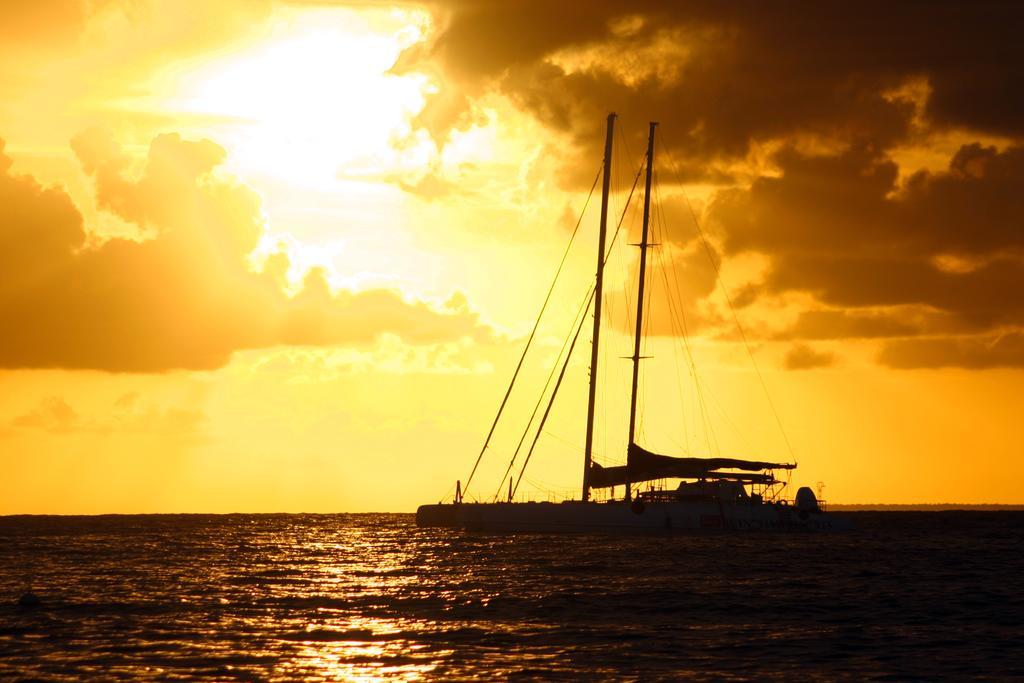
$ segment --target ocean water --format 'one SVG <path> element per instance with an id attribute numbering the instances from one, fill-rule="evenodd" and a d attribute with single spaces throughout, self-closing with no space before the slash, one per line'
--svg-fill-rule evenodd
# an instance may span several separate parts
<path id="1" fill-rule="evenodd" d="M 1017 512 L 850 513 L 860 530 L 836 535 L 775 534 L 629 537 L 600 536 L 480 535 L 445 529 L 417 529 L 410 515 L 229 515 L 0 518 L 0 679 L 89 680 L 215 680 L 624 679 L 944 679 L 1024 677 L 1024 513 Z M 38 608 L 18 607 L 16 601 L 29 588 L 42 599 Z"/>

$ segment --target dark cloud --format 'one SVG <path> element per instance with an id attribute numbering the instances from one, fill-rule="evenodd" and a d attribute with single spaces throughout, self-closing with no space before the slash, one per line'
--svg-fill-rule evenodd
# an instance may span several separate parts
<path id="1" fill-rule="evenodd" d="M 989 336 L 932 338 L 917 338 L 893 340 L 884 345 L 878 360 L 888 367 L 907 369 L 954 367 L 973 369 L 1010 368 L 1024 368 L 1024 333 L 1018 330 Z"/>
<path id="2" fill-rule="evenodd" d="M 760 296 L 796 292 L 810 293 L 830 310 L 808 310 L 777 337 L 815 339 L 908 337 L 975 334 L 1024 324 L 1024 302 L 1018 294 L 1024 284 L 1024 195 L 1019 190 L 1024 180 L 1024 147 L 1010 146 L 1002 150 L 973 143 L 963 145 L 941 172 L 920 171 L 899 182 L 897 165 L 879 149 L 857 145 L 835 155 L 807 155 L 786 147 L 775 158 L 781 175 L 756 179 L 749 188 L 718 191 L 707 213 L 720 232 L 727 253 L 757 252 L 770 257 L 770 269 L 756 290 Z M 882 359 L 904 368 L 912 348 L 931 357 L 947 349 L 954 365 L 957 358 L 972 364 L 987 350 L 997 355 L 996 345 L 974 344 L 961 353 L 966 341 L 931 341 L 893 346 Z"/>
<path id="3" fill-rule="evenodd" d="M 767 291 L 801 290 L 813 293 L 822 301 L 838 307 L 921 305 L 989 325 L 1024 320 L 1024 306 L 1016 292 L 1024 282 L 1024 229 L 1024 196 L 1016 189 L 1024 175 L 1024 148 L 1011 147 L 1001 152 L 968 144 L 954 157 L 948 170 L 940 173 L 919 172 L 899 187 L 895 163 L 859 147 L 837 156 L 804 156 L 785 149 L 776 159 L 783 173 L 778 177 L 761 177 L 748 189 L 719 192 L 708 213 L 725 235 L 724 244 L 728 252 L 756 251 L 772 256 L 771 270 L 763 284 Z M 943 267 L 943 257 L 960 258 L 962 267 Z"/>
<path id="4" fill-rule="evenodd" d="M 841 310 L 812 310 L 801 312 L 795 322 L 778 336 L 782 339 L 821 339 L 870 338 L 916 335 L 920 328 L 914 322 L 886 314 L 869 313 Z"/>
<path id="5" fill-rule="evenodd" d="M 749 250 L 807 255 L 830 253 L 884 260 L 903 257 L 918 258 L 948 254 L 960 256 L 1019 253 L 1024 245 L 1024 236 L 1019 227 L 1024 219 L 1024 198 L 1018 190 L 1024 174 L 1024 147 L 1010 147 L 1001 152 L 973 144 L 962 146 L 945 172 L 920 171 L 898 186 L 898 165 L 874 148 L 856 146 L 836 156 L 808 156 L 787 147 L 775 156 L 781 176 L 757 178 L 750 188 L 718 192 L 712 210 L 712 216 L 726 228 L 726 246 L 730 252 Z"/>
<path id="6" fill-rule="evenodd" d="M 174 368 L 211 369 L 224 365 L 235 350 L 283 345 L 361 345 L 389 333 L 416 344 L 440 343 L 468 337 L 484 340 L 491 334 L 466 307 L 436 308 L 389 290 L 331 292 L 321 271 L 311 271 L 297 296 L 288 298 L 279 287 L 290 263 L 283 252 L 271 257 L 262 273 L 252 273 L 247 258 L 259 241 L 264 229 L 258 197 L 246 187 L 211 172 L 224 158 L 224 150 L 209 141 L 188 142 L 175 135 L 161 135 L 152 142 L 143 174 L 136 179 L 126 175 L 126 161 L 119 149 L 101 134 L 92 131 L 72 143 L 85 168 L 95 175 L 98 205 L 141 227 L 139 240 L 111 239 L 100 242 L 89 238 L 79 213 L 63 190 L 41 187 L 33 178 L 9 174 L 10 160 L 0 152 L 0 291 L 0 368 L 63 367 L 132 372 L 156 372 Z"/>
<path id="7" fill-rule="evenodd" d="M 945 272 L 925 259 L 906 256 L 860 258 L 833 254 L 815 256 L 786 254 L 777 257 L 767 281 L 770 288 L 778 290 L 800 290 L 812 292 L 822 301 L 832 305 L 845 307 L 890 306 L 909 304 L 925 305 L 991 326 L 1012 322 L 1024 322 L 1024 303 L 1017 294 L 1024 283 L 1024 265 L 1018 259 L 1000 259 L 970 272 Z"/>
<path id="8" fill-rule="evenodd" d="M 813 301 L 789 329 L 767 335 L 782 339 L 889 339 L 882 361 L 903 368 L 915 348 L 927 358 L 948 350 L 951 362 L 977 366 L 982 354 L 1004 359 L 1000 344 L 977 341 L 979 337 L 1024 326 L 1024 305 L 1018 294 L 1024 284 L 1024 45 L 1017 34 L 1024 23 L 1024 4 L 1000 2 L 768 2 L 726 3 L 697 0 L 632 3 L 598 0 L 581 9 L 532 0 L 514 3 L 446 0 L 432 3 L 440 27 L 428 43 L 409 49 L 395 69 L 437 69 L 445 83 L 423 120 L 439 136 L 464 123 L 474 96 L 499 91 L 552 129 L 566 134 L 581 151 L 566 158 L 565 183 L 586 185 L 592 168 L 579 160 L 599 158 L 605 112 L 617 110 L 632 148 L 642 148 L 643 121 L 661 120 L 659 149 L 681 167 L 681 181 L 732 183 L 753 150 L 778 149 L 771 174 L 716 193 L 706 214 L 726 258 L 751 251 L 768 257 L 768 270 L 762 282 L 741 283 L 734 298 L 740 307 L 794 292 Z M 894 161 L 896 149 L 927 145 L 938 136 L 971 141 L 986 136 L 1002 140 L 1000 149 L 976 142 L 963 145 L 944 170 L 909 173 Z M 697 280 L 691 304 L 698 308 L 711 292 Z"/>
<path id="9" fill-rule="evenodd" d="M 553 128 L 569 133 L 591 152 L 597 152 L 604 113 L 615 109 L 630 123 L 661 119 L 669 141 L 680 157 L 707 160 L 745 156 L 752 142 L 810 134 L 849 141 L 864 140 L 884 149 L 906 138 L 919 105 L 925 123 L 934 129 L 963 128 L 1007 137 L 1024 135 L 1024 47 L 1017 30 L 1024 21 L 1024 6 L 1014 2 L 768 2 L 724 3 L 705 0 L 647 2 L 640 5 L 613 0 L 598 0 L 581 7 L 531 0 L 516 3 L 448 0 L 429 4 L 438 16 L 439 30 L 428 44 L 415 46 L 404 55 L 395 69 L 440 69 L 446 83 L 424 119 L 441 136 L 467 113 L 469 98 L 491 90 L 501 91 Z M 924 82 L 930 94 L 923 103 L 894 92 Z"/>
<path id="10" fill-rule="evenodd" d="M 991 328 L 991 322 L 984 315 L 973 312 L 958 314 L 945 313 L 926 306 L 896 306 L 870 310 L 848 309 L 818 309 L 801 311 L 793 323 L 775 335 L 776 339 L 832 340 L 841 339 L 878 339 L 949 334 L 959 335 L 981 333 Z"/>
<path id="11" fill-rule="evenodd" d="M 663 244 L 656 246 L 648 252 L 648 303 L 646 333 L 653 335 L 676 336 L 685 329 L 692 333 L 715 322 L 714 312 L 703 305 L 705 300 L 715 290 L 717 283 L 717 268 L 720 262 L 719 254 L 714 251 L 708 252 L 695 240 L 680 247 Z M 636 281 L 636 269 L 631 269 L 630 284 Z M 652 239 L 656 244 L 658 239 L 655 235 Z"/>
<path id="12" fill-rule="evenodd" d="M 794 344 L 787 352 L 784 357 L 784 367 L 788 370 L 803 370 L 826 367 L 832 366 L 835 362 L 835 358 L 834 354 L 827 352 L 820 352 L 805 344 Z"/>

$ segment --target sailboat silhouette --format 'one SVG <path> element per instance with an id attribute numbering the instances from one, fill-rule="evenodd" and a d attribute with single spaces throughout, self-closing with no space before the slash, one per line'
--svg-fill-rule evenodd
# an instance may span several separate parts
<path id="1" fill-rule="evenodd" d="M 851 529 L 850 521 L 827 512 L 809 487 L 800 487 L 792 503 L 779 497 L 769 501 L 763 493 L 783 483 L 774 473 L 796 469 L 796 464 L 729 458 L 672 457 L 651 452 L 636 443 L 638 383 L 643 324 L 650 217 L 651 192 L 657 123 L 650 123 L 645 168 L 645 188 L 634 338 L 627 456 L 625 465 L 605 467 L 593 461 L 594 430 L 607 234 L 608 209 L 615 113 L 607 117 L 596 275 L 590 300 L 594 309 L 581 499 L 559 502 L 512 502 L 512 479 L 508 502 L 466 502 L 460 481 L 453 502 L 419 506 L 416 519 L 419 526 L 449 526 L 481 531 L 586 532 L 705 531 L 822 531 Z M 635 484 L 666 479 L 682 479 L 676 489 L 633 492 Z M 624 486 L 624 498 L 599 502 L 591 500 L 591 490 Z M 499 410 L 499 418 L 522 364 L 522 358 Z M 583 322 L 582 317 L 569 351 L 570 356 Z M 484 445 L 485 450 L 497 423 L 496 417 Z M 569 356 L 554 388 L 557 393 Z"/>

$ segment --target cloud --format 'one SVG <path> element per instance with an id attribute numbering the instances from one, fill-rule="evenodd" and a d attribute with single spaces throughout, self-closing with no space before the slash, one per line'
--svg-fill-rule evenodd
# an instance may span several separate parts
<path id="1" fill-rule="evenodd" d="M 15 418 L 11 422 L 12 426 L 26 428 L 35 428 L 55 433 L 68 433 L 78 427 L 80 418 L 77 412 L 62 397 L 52 396 L 44 399 L 32 410 Z"/>
<path id="2" fill-rule="evenodd" d="M 826 367 L 832 366 L 835 362 L 835 358 L 834 354 L 826 352 L 820 352 L 805 344 L 794 344 L 786 353 L 784 359 L 784 367 L 788 370 L 802 370 Z"/>
<path id="3" fill-rule="evenodd" d="M 656 246 L 648 251 L 648 262 L 644 334 L 652 336 L 682 336 L 696 333 L 723 321 L 718 310 L 706 300 L 715 290 L 718 282 L 716 269 L 721 257 L 712 247 L 707 250 L 695 239 L 684 244 L 670 243 L 668 236 L 658 237 L 652 234 L 650 239 Z M 631 262 L 620 290 L 625 299 L 626 309 L 631 315 L 613 317 L 612 323 L 631 336 L 634 332 L 635 286 L 638 277 L 639 263 L 638 253 L 630 253 Z"/>
<path id="4" fill-rule="evenodd" d="M 831 309 L 833 310 L 808 310 L 800 312 L 795 322 L 776 336 L 781 339 L 864 339 L 884 337 L 909 336 L 917 334 L 921 328 L 920 324 L 912 318 L 900 317 L 886 313 L 865 312 Z"/>
<path id="5" fill-rule="evenodd" d="M 686 181 L 753 183 L 717 191 L 706 214 L 729 273 L 732 258 L 751 252 L 768 257 L 764 279 L 734 287 L 738 307 L 790 296 L 811 304 L 785 331 L 764 324 L 765 335 L 780 339 L 942 340 L 955 359 L 962 340 L 1013 332 L 1024 325 L 1024 306 L 1015 295 L 1024 279 L 1021 182 L 1024 176 L 1024 45 L 1017 36 L 1024 5 L 983 1 L 968 6 L 841 2 L 724 4 L 702 0 L 655 0 L 640 6 L 597 0 L 584 12 L 535 0 L 511 3 L 476 0 L 428 0 L 436 28 L 428 39 L 405 51 L 394 70 L 430 72 L 440 86 L 419 119 L 438 139 L 482 119 L 485 102 L 497 93 L 556 133 L 564 184 L 590 183 L 606 111 L 618 110 L 634 151 L 642 148 L 643 121 L 662 120 L 659 154 L 670 152 Z M 0 323 L 18 322 L 0 343 L 0 367 L 85 367 L 130 371 L 219 367 L 238 349 L 291 345 L 369 344 L 389 332 L 417 345 L 488 334 L 472 314 L 407 300 L 393 291 L 331 293 L 323 273 L 311 271 L 298 295 L 286 298 L 279 287 L 288 254 L 272 255 L 262 273 L 252 273 L 245 258 L 264 233 L 258 198 L 219 171 L 225 152 L 213 143 L 162 136 L 154 140 L 143 170 L 108 137 L 93 131 L 75 138 L 75 152 L 95 183 L 97 206 L 139 227 L 133 239 L 98 241 L 65 193 L 10 174 L 0 155 L 0 263 L 10 279 L 0 284 Z M 65 63 L 122 91 L 129 76 L 240 38 L 275 12 L 270 2 L 212 4 L 196 32 L 193 14 L 161 1 L 134 5 L 51 1 L 32 9 L 0 10 L 0 25 L 42 31 L 39 42 L 91 55 Z M 897 164 L 900 146 L 931 144 L 939 134 L 965 142 L 945 169 L 914 172 Z M 687 308 L 713 318 L 714 281 L 694 262 L 685 264 Z M 403 187 L 430 199 L 451 197 L 446 178 L 427 175 Z M 14 89 L 34 80 L 18 60 L 11 60 Z M 654 317 L 653 333 L 674 333 Z"/>
<path id="6" fill-rule="evenodd" d="M 535 0 L 517 3 L 441 0 L 433 3 L 437 29 L 428 41 L 407 50 L 395 70 L 434 70 L 444 84 L 421 120 L 441 140 L 449 130 L 467 125 L 474 100 L 497 91 L 578 147 L 561 178 L 569 183 L 587 183 L 589 169 L 578 160 L 599 158 L 604 113 L 612 109 L 622 115 L 626 137 L 641 136 L 644 120 L 662 121 L 659 148 L 679 164 L 683 183 L 696 180 L 721 186 L 753 175 L 752 184 L 719 188 L 705 214 L 726 260 L 750 253 L 768 257 L 764 278 L 737 288 L 737 304 L 746 307 L 769 301 L 798 301 L 804 309 L 789 328 L 764 333 L 776 339 L 893 340 L 879 358 L 901 368 L 916 349 L 925 360 L 948 352 L 950 362 L 976 365 L 985 354 L 1002 363 L 1004 341 L 993 343 L 991 337 L 1024 329 L 1024 305 L 1018 295 L 1024 280 L 1024 96 L 1024 46 L 1013 29 L 1024 20 L 1024 6 L 996 1 L 968 6 L 842 2 L 725 4 L 698 0 L 630 4 L 599 0 L 582 13 Z M 900 149 L 929 146 L 940 137 L 965 142 L 942 170 L 899 167 Z M 714 291 L 698 287 L 694 306 L 710 303 Z"/>
<path id="7" fill-rule="evenodd" d="M 663 0 L 638 5 L 605 0 L 587 3 L 586 10 L 534 0 L 513 3 L 445 0 L 431 3 L 439 27 L 428 42 L 408 49 L 395 70 L 440 71 L 444 85 L 421 118 L 440 137 L 471 115 L 470 101 L 486 92 L 500 91 L 552 128 L 567 133 L 593 157 L 599 156 L 600 130 L 606 111 L 617 110 L 628 121 L 662 120 L 670 147 L 683 159 L 700 159 L 705 173 L 711 160 L 744 157 L 755 143 L 809 135 L 846 141 L 865 140 L 886 149 L 909 137 L 917 120 L 934 130 L 961 129 L 1006 136 L 1024 135 L 1024 48 L 1015 29 L 1024 18 L 1024 7 L 1014 3 L 984 2 L 953 6 L 910 3 L 894 6 L 889 2 L 744 3 Z M 925 83 L 923 101 L 905 93 L 914 83 Z"/>
<path id="8" fill-rule="evenodd" d="M 84 27 L 88 9 L 85 0 L 37 0 L 33 2 L 12 2 L 0 4 L 0 40 L 7 44 L 14 43 L 37 44 L 62 43 L 74 39 Z"/>
<path id="9" fill-rule="evenodd" d="M 794 324 L 774 336 L 806 339 L 930 337 L 984 333 L 1024 325 L 1024 305 L 1017 293 L 1024 287 L 1024 198 L 1019 189 L 1024 179 L 1024 147 L 1011 145 L 1001 150 L 974 143 L 962 145 L 943 171 L 918 171 L 900 182 L 898 166 L 881 150 L 857 145 L 835 154 L 806 154 L 787 147 L 774 156 L 780 175 L 758 177 L 749 187 L 718 191 L 707 213 L 723 237 L 724 250 L 731 256 L 752 251 L 770 257 L 770 266 L 757 291 L 760 296 L 807 293 L 827 309 L 802 311 Z M 910 367 L 909 356 L 916 349 L 929 358 L 948 350 L 951 364 L 962 362 L 975 366 L 986 352 L 1003 359 L 999 346 L 950 340 L 897 344 L 881 358 L 897 367 Z"/>
<path id="10" fill-rule="evenodd" d="M 467 308 L 445 308 L 409 300 L 389 289 L 332 292 L 322 271 L 311 270 L 295 297 L 285 296 L 279 283 L 290 262 L 284 253 L 273 254 L 260 274 L 252 271 L 247 259 L 265 232 L 259 198 L 252 191 L 217 170 L 225 151 L 210 141 L 187 141 L 172 133 L 154 138 L 140 176 L 131 177 L 126 157 L 104 134 L 92 131 L 75 138 L 72 145 L 84 168 L 95 176 L 97 205 L 140 227 L 138 239 L 97 240 L 85 230 L 81 215 L 62 189 L 41 187 L 33 178 L 13 174 L 0 142 L 0 267 L 6 275 L 0 283 L 0 368 L 83 368 L 127 372 L 158 372 L 171 369 L 213 369 L 224 365 L 235 350 L 291 345 L 368 345 L 387 333 L 413 344 L 441 343 L 466 338 L 484 341 L 492 335 Z"/>
<path id="11" fill-rule="evenodd" d="M 993 335 L 966 337 L 915 338 L 893 340 L 886 343 L 879 354 L 879 361 L 884 365 L 895 368 L 910 369 L 953 367 L 974 369 L 1009 368 L 1024 368 L 1024 332 L 1015 330 Z"/>
<path id="12" fill-rule="evenodd" d="M 88 433 L 101 435 L 112 434 L 150 434 L 179 437 L 190 437 L 195 435 L 204 418 L 203 412 L 174 406 L 164 407 L 145 403 L 137 393 L 128 393 L 118 398 L 109 412 L 101 415 L 82 415 L 69 404 L 63 396 L 52 396 L 42 399 L 37 406 L 10 421 L 10 428 L 33 429 L 57 435 Z"/>
<path id="13" fill-rule="evenodd" d="M 828 252 L 881 260 L 938 256 L 948 254 L 972 256 L 1022 252 L 1024 236 L 1017 227 L 1024 218 L 1024 197 L 1017 191 L 1024 172 L 1024 147 L 1011 146 L 1001 151 L 974 143 L 961 146 L 943 172 L 918 171 L 898 186 L 899 167 L 874 147 L 855 146 L 837 155 L 808 155 L 787 147 L 773 157 L 782 175 L 758 177 L 750 188 L 719 192 L 712 206 L 711 216 L 726 227 L 726 246 L 730 252 L 786 250 L 791 253 L 810 256 Z"/>
<path id="14" fill-rule="evenodd" d="M 33 0 L 29 2 L 0 2 L 0 99 L 33 104 L 31 124 L 58 124 L 88 101 L 89 120 L 94 120 L 101 91 L 118 100 L 133 92 L 150 91 L 153 77 L 180 59 L 190 59 L 211 49 L 222 49 L 262 30 L 274 4 L 273 0 L 223 0 L 186 6 L 172 0 Z M 17 118 L 4 118 L 4 126 L 19 125 Z"/>
<path id="15" fill-rule="evenodd" d="M 1024 322 L 1024 306 L 1015 292 L 1024 284 L 1024 233 L 1018 228 L 1024 221 L 1024 200 L 1016 189 L 1024 178 L 1024 147 L 1012 146 L 1000 154 L 973 144 L 962 147 L 945 172 L 917 172 L 900 187 L 894 163 L 864 150 L 852 150 L 836 157 L 806 157 L 789 150 L 777 156 L 782 175 L 757 179 L 749 190 L 738 189 L 720 192 L 710 210 L 711 218 L 722 227 L 728 252 L 756 251 L 773 257 L 764 285 L 765 292 L 806 291 L 823 302 L 840 307 L 920 305 L 992 325 L 1009 322 Z M 972 257 L 959 268 L 943 267 L 943 255 Z"/>

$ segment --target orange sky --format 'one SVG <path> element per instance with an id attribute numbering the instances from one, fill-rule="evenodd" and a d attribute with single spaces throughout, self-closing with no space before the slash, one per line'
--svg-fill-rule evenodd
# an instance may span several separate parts
<path id="1" fill-rule="evenodd" d="M 818 485 L 834 503 L 1023 502 L 1015 482 L 1024 475 L 1018 436 L 1024 351 L 1024 146 L 1024 100 L 1014 6 L 970 6 L 951 14 L 888 4 L 724 7 L 714 2 L 650 2 L 641 13 L 615 2 L 587 3 L 587 11 L 537 2 L 314 3 L 235 0 L 187 5 L 163 0 L 46 0 L 0 7 L 0 443 L 0 514 L 207 511 L 403 511 L 436 500 L 469 472 L 600 163 L 604 116 L 620 113 L 611 204 L 617 217 L 640 159 L 649 120 L 659 120 L 658 229 L 641 414 L 642 444 L 664 453 L 799 460 L 793 483 Z M 477 495 L 491 496 L 592 276 L 597 216 L 594 198 L 514 398 L 477 478 Z M 620 247 L 609 261 L 596 459 L 620 463 L 624 454 L 636 254 Z M 578 353 L 521 489 L 524 497 L 579 495 L 588 354 Z M 726 294 L 733 302 L 771 402 L 737 331 Z M 621 243 L 638 241 L 639 213 L 629 210 Z M 686 202 L 691 201 L 722 279 L 718 280 Z M 688 334 L 683 340 L 669 306 L 685 309 Z"/>

